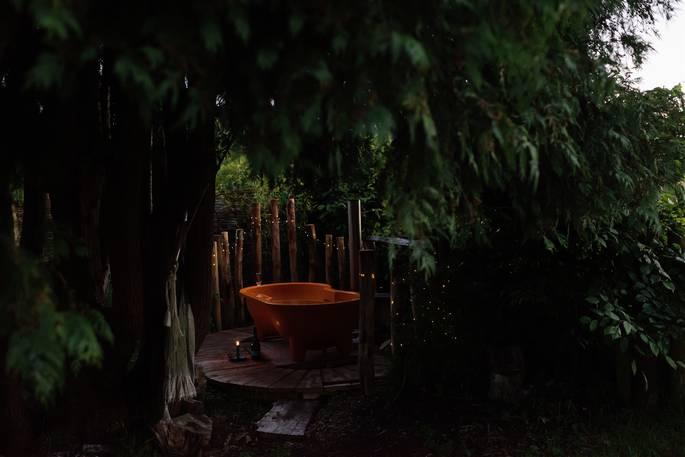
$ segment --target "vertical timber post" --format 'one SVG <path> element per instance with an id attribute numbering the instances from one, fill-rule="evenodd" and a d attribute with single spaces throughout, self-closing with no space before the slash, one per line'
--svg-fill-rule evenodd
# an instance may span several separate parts
<path id="1" fill-rule="evenodd" d="M 333 285 L 332 271 L 333 253 L 333 234 L 326 234 L 325 237 L 325 282 L 330 285 Z"/>
<path id="2" fill-rule="evenodd" d="M 257 202 L 252 205 L 252 212 L 251 219 L 253 232 L 254 248 L 255 276 L 255 283 L 261 283 L 262 277 L 262 244 L 261 221 L 261 204 Z"/>
<path id="3" fill-rule="evenodd" d="M 272 248 L 272 282 L 281 282 L 281 261 L 280 238 L 279 204 L 277 199 L 272 199 L 270 203 L 271 215 L 271 226 Z"/>
<path id="4" fill-rule="evenodd" d="M 222 303 L 222 318 L 226 328 L 231 328 L 235 326 L 235 295 L 231 273 L 232 269 L 229 235 L 225 230 L 219 239 L 219 263 L 220 287 Z"/>
<path id="5" fill-rule="evenodd" d="M 348 202 L 348 224 L 349 262 L 350 278 L 349 289 L 355 291 L 359 290 L 360 255 L 361 241 L 361 205 L 360 200 L 352 200 Z"/>
<path id="6" fill-rule="evenodd" d="M 359 252 L 360 263 L 359 284 L 360 299 L 359 310 L 359 340 L 358 361 L 360 381 L 364 395 L 369 396 L 373 391 L 374 375 L 374 326 L 376 278 L 375 275 L 375 251 L 371 249 L 364 249 Z"/>
<path id="7" fill-rule="evenodd" d="M 409 316 L 408 307 L 409 309 L 409 296 L 408 292 L 407 281 L 402 274 L 402 267 L 399 258 L 399 254 L 394 257 L 390 273 L 390 336 L 392 355 L 400 353 L 403 347 L 403 343 L 402 339 L 405 334 L 404 330 L 406 325 L 406 320 Z"/>
<path id="8" fill-rule="evenodd" d="M 344 237 L 337 237 L 336 240 L 337 245 L 336 248 L 337 255 L 338 275 L 338 289 L 345 289 L 345 279 L 346 275 L 345 262 L 345 241 Z"/>
<path id="9" fill-rule="evenodd" d="M 296 223 L 295 202 L 295 198 L 289 198 L 287 202 L 287 217 L 288 239 L 289 256 L 290 276 L 290 280 L 294 282 L 298 280 L 297 267 L 297 242 Z"/>
<path id="10" fill-rule="evenodd" d="M 316 230 L 315 224 L 307 224 L 308 246 L 308 282 L 316 282 L 317 257 L 316 254 L 316 243 L 317 239 Z"/>
<path id="11" fill-rule="evenodd" d="M 244 287 L 243 272 L 243 255 L 244 233 L 243 229 L 237 229 L 235 239 L 235 274 L 236 312 L 237 310 L 236 317 L 238 325 L 243 325 L 245 318 L 245 311 L 242 298 L 239 293 L 240 289 Z"/>
<path id="12" fill-rule="evenodd" d="M 218 249 L 217 242 L 215 239 L 212 246 L 211 268 L 212 288 L 212 303 L 213 305 L 216 328 L 219 331 L 223 329 L 222 324 L 221 302 L 220 297 L 220 290 L 218 266 Z"/>

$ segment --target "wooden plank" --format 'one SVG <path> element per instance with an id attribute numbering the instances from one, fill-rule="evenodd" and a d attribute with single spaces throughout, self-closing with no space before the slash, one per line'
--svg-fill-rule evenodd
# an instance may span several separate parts
<path id="1" fill-rule="evenodd" d="M 324 386 L 334 384 L 348 383 L 359 379 L 358 374 L 358 370 L 352 367 L 348 367 L 351 369 L 349 370 L 344 367 L 328 367 L 321 370 L 322 382 Z"/>
<path id="2" fill-rule="evenodd" d="M 376 288 L 375 267 L 375 250 L 364 249 L 360 251 L 360 293 L 359 316 L 359 353 L 358 357 L 359 371 L 359 377 L 363 392 L 368 396 L 373 392 L 374 370 L 374 340 L 375 292 Z"/>
<path id="3" fill-rule="evenodd" d="M 300 370 L 292 369 L 288 370 L 283 368 L 281 369 L 285 371 L 290 371 L 287 375 L 270 385 L 269 388 L 270 391 L 291 391 L 295 390 L 297 386 L 301 383 L 308 370 Z"/>
<path id="4" fill-rule="evenodd" d="M 279 203 L 277 199 L 272 199 L 270 203 L 271 213 L 271 227 L 272 249 L 272 276 L 273 282 L 281 282 L 281 261 L 280 236 Z"/>
<path id="5" fill-rule="evenodd" d="M 317 409 L 319 405 L 317 401 L 305 400 L 281 400 L 274 403 L 272 409 L 263 416 L 257 423 L 257 432 L 265 434 L 278 436 L 297 437 L 301 437 L 305 435 L 306 428 Z"/>
<path id="6" fill-rule="evenodd" d="M 236 307 L 237 308 L 236 319 L 238 323 L 243 324 L 245 320 L 245 308 L 244 301 L 239 294 L 240 289 L 244 288 L 243 271 L 243 257 L 244 237 L 244 233 L 243 229 L 237 229 L 235 239 L 235 268 L 234 275 L 235 279 Z"/>
<path id="7" fill-rule="evenodd" d="M 240 339 L 243 346 L 247 347 L 251 336 L 251 327 L 245 327 L 218 332 L 207 335 L 196 357 L 196 366 L 201 367 L 207 378 L 213 382 L 246 389 L 280 392 L 298 392 L 303 394 L 314 395 L 327 391 L 335 391 L 359 388 L 359 370 L 354 357 L 331 358 L 332 354 L 319 351 L 308 351 L 308 360 L 301 364 L 293 364 L 290 359 L 287 341 L 282 338 L 273 338 L 262 342 L 263 359 L 235 363 L 228 361 L 228 353 L 234 351 L 236 339 Z M 387 375 L 390 366 L 388 358 L 376 356 L 373 358 L 375 379 L 379 379 Z"/>
<path id="8" fill-rule="evenodd" d="M 230 328 L 235 325 L 235 296 L 231 272 L 232 268 L 230 252 L 230 245 L 228 232 L 223 231 L 219 237 L 218 256 L 219 275 L 220 283 L 220 294 L 222 309 L 222 319 L 223 327 Z"/>
<path id="9" fill-rule="evenodd" d="M 255 388 L 265 388 L 289 374 L 289 370 L 280 369 L 263 363 L 256 366 L 230 372 L 232 379 L 231 384 Z"/>
<path id="10" fill-rule="evenodd" d="M 238 329 L 229 330 L 208 334 L 202 344 L 198 354 L 202 354 L 204 352 L 213 348 L 227 348 L 233 345 L 236 339 L 241 339 L 251 336 L 251 333 L 246 330 Z"/>
<path id="11" fill-rule="evenodd" d="M 333 261 L 333 234 L 325 234 L 325 240 L 324 244 L 325 252 L 325 282 L 330 285 L 333 285 L 333 275 L 332 271 Z"/>
<path id="12" fill-rule="evenodd" d="M 379 242 L 399 246 L 409 246 L 415 241 L 404 238 L 398 237 L 370 236 L 368 238 L 369 241 Z"/>
<path id="13" fill-rule="evenodd" d="M 376 379 L 385 378 L 389 374 L 391 366 L 390 360 L 384 357 L 374 356 L 374 371 Z"/>
<path id="14" fill-rule="evenodd" d="M 340 382 L 359 382 L 359 372 L 355 364 L 347 364 L 349 365 L 344 365 L 336 368 L 337 375 L 342 381 Z"/>
<path id="15" fill-rule="evenodd" d="M 359 268 L 360 266 L 359 251 L 361 247 L 361 205 L 360 200 L 352 200 L 348 202 L 348 222 L 349 264 L 349 272 L 350 278 L 349 285 L 349 289 L 355 291 L 359 290 Z"/>
<path id="16" fill-rule="evenodd" d="M 296 223 L 295 200 L 294 198 L 289 198 L 287 202 L 287 220 L 288 242 L 289 257 L 290 279 L 294 282 L 298 280 L 297 263 L 297 244 Z"/>
<path id="17" fill-rule="evenodd" d="M 307 370 L 307 372 L 298 385 L 296 389 L 299 392 L 321 392 L 323 389 L 323 384 L 320 369 L 310 369 L 312 370 Z"/>
<path id="18" fill-rule="evenodd" d="M 317 258 L 316 252 L 317 250 L 316 241 L 317 243 L 317 237 L 315 224 L 306 224 L 306 228 L 308 249 L 308 282 L 316 282 Z"/>
<path id="19" fill-rule="evenodd" d="M 233 363 L 224 369 L 219 369 L 208 372 L 205 372 L 206 377 L 211 380 L 236 386 L 242 386 L 247 387 L 246 383 L 250 376 L 250 372 L 255 371 L 261 372 L 263 368 L 259 365 L 250 365 L 248 360 L 247 362 Z"/>
<path id="20" fill-rule="evenodd" d="M 345 241 L 344 237 L 336 237 L 337 244 L 336 249 L 337 256 L 338 276 L 338 289 L 344 290 L 345 288 L 346 269 L 345 268 Z"/>
<path id="21" fill-rule="evenodd" d="M 251 221 L 251 225 L 254 244 L 254 254 L 255 276 L 255 284 L 261 284 L 262 280 L 262 236 L 261 213 L 261 205 L 259 202 L 255 202 L 252 207 Z"/>
<path id="22" fill-rule="evenodd" d="M 231 338 L 238 336 L 243 337 L 247 336 L 248 337 L 252 336 L 253 332 L 253 326 L 249 326 L 245 327 L 242 327 L 224 330 L 218 334 Z"/>
<path id="23" fill-rule="evenodd" d="M 215 326 L 217 330 L 222 330 L 222 319 L 220 293 L 220 288 L 218 266 L 218 246 L 216 241 L 213 241 L 212 247 L 211 268 L 211 292 L 214 314 Z"/>

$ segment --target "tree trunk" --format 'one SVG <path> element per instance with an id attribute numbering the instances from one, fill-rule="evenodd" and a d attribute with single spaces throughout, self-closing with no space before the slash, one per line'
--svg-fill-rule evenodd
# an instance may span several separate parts
<path id="1" fill-rule="evenodd" d="M 22 248 L 30 252 L 37 257 L 41 257 L 45 243 L 47 215 L 46 210 L 47 195 L 44 190 L 41 184 L 41 179 L 35 164 L 28 164 L 25 170 L 24 185 L 24 198 L 23 221 L 21 232 L 21 240 L 20 244 Z"/>
<path id="2" fill-rule="evenodd" d="M 215 189 L 214 187 L 215 175 L 211 174 L 209 187 L 201 203 L 192 225 L 188 233 L 184 269 L 188 296 L 195 320 L 196 349 L 199 349 L 204 337 L 209 333 L 210 323 L 210 312 L 211 300 L 210 291 L 211 277 L 210 270 L 212 237 L 214 222 Z"/>
<path id="3" fill-rule="evenodd" d="M 6 237 L 10 240 L 13 240 L 14 236 L 14 225 L 12 209 L 12 199 L 10 187 L 10 179 L 9 163 L 3 164 L 0 163 L 0 237 Z"/>
<path id="4" fill-rule="evenodd" d="M 146 170 L 145 153 L 145 131 L 131 130 L 117 142 L 118 158 L 110 164 L 105 195 L 105 231 L 111 278 L 112 296 L 112 325 L 115 335 L 118 364 L 123 370 L 130 369 L 137 361 L 132 359 L 143 344 L 144 314 L 144 303 L 142 241 L 143 230 L 141 217 L 144 210 L 142 205 L 145 195 L 143 191 L 144 174 Z"/>

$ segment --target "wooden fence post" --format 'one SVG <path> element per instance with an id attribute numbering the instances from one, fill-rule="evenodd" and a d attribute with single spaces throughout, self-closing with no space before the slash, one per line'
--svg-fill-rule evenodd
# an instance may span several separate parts
<path id="1" fill-rule="evenodd" d="M 291 281 L 297 281 L 298 277 L 297 266 L 297 242 L 296 223 L 295 202 L 295 198 L 289 198 L 287 202 L 287 221 L 288 235 L 289 255 L 290 277 Z"/>
<path id="2" fill-rule="evenodd" d="M 219 262 L 220 289 L 222 304 L 222 315 L 224 324 L 227 328 L 231 328 L 235 326 L 235 295 L 231 273 L 232 269 L 229 235 L 225 230 L 219 238 L 218 258 Z"/>
<path id="3" fill-rule="evenodd" d="M 395 355 L 398 348 L 398 339 L 397 335 L 398 317 L 397 311 L 398 289 L 399 274 L 398 270 L 397 259 L 393 259 L 393 264 L 390 270 L 389 280 L 390 280 L 389 296 L 390 306 L 390 342 L 392 355 Z"/>
<path id="4" fill-rule="evenodd" d="M 361 246 L 361 205 L 360 200 L 352 200 L 348 202 L 348 243 L 350 278 L 349 289 L 355 291 L 359 290 L 359 281 L 360 263 L 359 254 Z"/>
<path id="5" fill-rule="evenodd" d="M 271 225 L 272 247 L 272 278 L 273 282 L 281 282 L 281 261 L 280 238 L 279 204 L 277 199 L 272 199 L 270 204 L 271 214 Z"/>
<path id="6" fill-rule="evenodd" d="M 252 211 L 251 220 L 253 233 L 254 247 L 255 275 L 255 283 L 261 283 L 262 279 L 262 244 L 261 221 L 261 204 L 257 202 L 252 205 Z"/>
<path id="7" fill-rule="evenodd" d="M 308 240 L 308 282 L 316 282 L 317 257 L 316 254 L 316 243 L 317 239 L 316 230 L 315 224 L 307 224 Z"/>
<path id="8" fill-rule="evenodd" d="M 220 291 L 218 267 L 218 249 L 217 242 L 213 240 L 212 249 L 211 267 L 212 291 L 212 301 L 214 312 L 215 322 L 217 331 L 222 331 L 222 320 L 220 296 Z"/>
<path id="9" fill-rule="evenodd" d="M 337 237 L 336 240 L 337 244 L 336 249 L 337 254 L 338 270 L 338 288 L 344 291 L 345 287 L 345 279 L 346 275 L 345 262 L 345 241 L 344 237 Z"/>
<path id="10" fill-rule="evenodd" d="M 390 271 L 390 337 L 392 354 L 394 355 L 401 352 L 403 348 L 403 339 L 406 335 L 406 323 L 408 318 L 410 318 L 408 282 L 406 277 L 402 276 L 402 267 L 399 260 L 399 255 L 393 259 L 393 264 Z"/>
<path id="11" fill-rule="evenodd" d="M 373 392 L 374 374 L 374 325 L 376 280 L 375 273 L 375 251 L 371 249 L 364 249 L 359 252 L 360 263 L 359 284 L 360 299 L 359 310 L 359 336 L 358 361 L 360 381 L 364 395 L 368 396 Z"/>
<path id="12" fill-rule="evenodd" d="M 236 317 L 238 324 L 242 325 L 245 319 L 245 313 L 244 304 L 241 296 L 239 295 L 240 289 L 244 287 L 243 274 L 243 256 L 244 234 L 243 229 L 237 229 L 235 239 L 235 285 L 237 316 Z"/>
<path id="13" fill-rule="evenodd" d="M 333 285 L 332 270 L 332 266 L 333 258 L 332 260 L 333 250 L 333 234 L 326 234 L 325 237 L 325 282 L 330 285 Z"/>

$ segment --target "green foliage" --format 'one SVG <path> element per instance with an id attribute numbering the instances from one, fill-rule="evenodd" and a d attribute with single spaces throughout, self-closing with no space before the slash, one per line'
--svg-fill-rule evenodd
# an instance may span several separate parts
<path id="1" fill-rule="evenodd" d="M 526 237 L 555 239 L 570 228 L 592 238 L 599 217 L 606 224 L 634 210 L 636 224 L 655 223 L 653 204 L 660 187 L 682 172 L 674 145 L 681 124 L 671 121 L 669 135 L 663 136 L 668 118 L 675 118 L 682 97 L 670 92 L 642 94 L 620 77 L 626 55 L 639 65 L 648 46 L 638 33 L 652 27 L 658 14 L 673 11 L 672 1 L 574 1 L 454 2 L 432 1 L 416 4 L 359 1 L 344 6 L 329 4 L 315 11 L 285 2 L 249 3 L 212 1 L 181 10 L 174 4 L 162 15 L 131 6 L 124 17 L 113 16 L 106 6 L 24 0 L 13 4 L 17 14 L 29 14 L 40 28 L 39 43 L 27 81 L 39 88 L 75 88 L 69 84 L 84 65 L 100 62 L 106 52 L 118 83 L 136 95 L 142 111 L 150 115 L 163 103 L 183 104 L 187 120 L 214 114 L 220 96 L 219 117 L 246 151 L 255 172 L 282 175 L 291 164 L 323 163 L 351 138 L 362 141 L 372 136 L 381 144 L 391 141 L 392 162 L 383 177 L 383 198 L 395 232 L 420 240 L 413 255 L 422 270 L 430 274 L 435 263 L 431 253 L 435 238 L 457 240 L 464 225 L 479 231 L 477 220 L 494 207 L 503 208 Z M 327 174 L 336 176 L 336 161 L 328 161 Z M 91 43 L 97 43 L 102 51 L 92 52 Z M 309 147 L 320 141 L 324 148 Z"/>
<path id="2" fill-rule="evenodd" d="M 34 107 L 78 95 L 82 74 L 98 74 L 129 100 L 136 100 L 142 119 L 153 119 L 163 106 L 181 110 L 184 124 L 215 115 L 231 138 L 221 148 L 239 144 L 244 155 L 231 154 L 218 175 L 219 193 L 234 195 L 244 191 L 244 203 L 296 195 L 305 219 L 337 220 L 345 199 L 359 197 L 376 212 L 371 226 L 414 239 L 409 257 L 420 275 L 443 277 L 441 251 L 463 255 L 464 263 L 450 271 L 463 275 L 449 292 L 435 292 L 420 325 L 436 320 L 437 307 L 465 323 L 450 330 L 475 339 L 473 328 L 506 329 L 504 316 L 534 317 L 538 326 L 555 316 L 568 325 L 580 319 L 604 341 L 668 358 L 668 341 L 679 334 L 682 253 L 671 245 L 680 228 L 678 207 L 659 197 L 677 187 L 684 174 L 685 101 L 681 88 L 640 91 L 624 76 L 625 58 L 639 65 L 649 47 L 639 33 L 653 27 L 658 14 L 673 11 L 672 0 L 531 0 L 388 2 L 373 1 L 329 2 L 316 8 L 284 1 L 174 3 L 150 9 L 128 1 L 119 4 L 22 0 L 0 8 L 0 51 L 22 43 L 22 59 L 0 52 L 0 76 L 27 84 Z M 65 353 L 78 352 L 86 360 L 95 360 L 94 344 L 72 344 L 65 340 Z M 478 326 L 484 309 L 498 316 L 499 325 Z M 540 275 L 557 287 L 539 287 L 534 280 Z M 73 321 L 65 318 L 45 322 L 47 328 Z M 92 333 L 79 331 L 85 341 L 92 341 Z M 519 322 L 521 328 L 532 330 L 531 322 Z M 76 332 L 84 321 L 68 324 Z"/>
<path id="3" fill-rule="evenodd" d="M 659 357 L 675 369 L 677 364 L 685 367 L 685 361 L 673 360 L 670 349 L 671 343 L 684 337 L 685 311 L 685 260 L 681 249 L 672 249 L 657 243 L 646 244 L 627 239 L 615 242 L 600 252 L 605 258 L 591 288 L 591 293 L 586 299 L 589 305 L 589 314 L 580 319 L 587 329 L 619 347 L 624 352 L 630 350 L 633 357 Z M 637 364 L 633 360 L 632 368 L 635 375 Z"/>
<path id="4" fill-rule="evenodd" d="M 103 357 L 102 341 L 112 343 L 113 337 L 110 328 L 99 312 L 91 309 L 60 309 L 43 266 L 23 254 L 8 241 L 0 240 L 0 271 L 11 286 L 0 289 L 0 313 L 3 317 L 0 326 L 0 335 L 9 339 L 6 365 L 3 369 L 19 377 L 37 400 L 43 403 L 50 403 L 63 386 L 68 372 L 76 372 L 83 366 L 99 366 Z"/>

